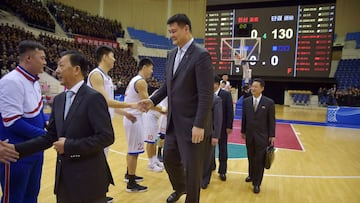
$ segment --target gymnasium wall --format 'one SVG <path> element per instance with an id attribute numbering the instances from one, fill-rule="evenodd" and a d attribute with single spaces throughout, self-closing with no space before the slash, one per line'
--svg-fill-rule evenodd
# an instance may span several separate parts
<path id="1" fill-rule="evenodd" d="M 193 36 L 196 38 L 204 38 L 205 30 L 206 0 L 90 0 L 84 1 L 62 0 L 58 1 L 67 5 L 75 7 L 75 8 L 87 11 L 92 14 L 96 15 L 100 15 L 102 7 L 103 17 L 111 19 L 116 19 L 120 21 L 125 29 L 127 26 L 132 27 L 150 32 L 156 33 L 167 37 L 167 29 L 166 22 L 168 18 L 176 13 L 184 13 L 188 15 L 192 23 L 193 31 Z"/>
<path id="2" fill-rule="evenodd" d="M 335 25 L 335 33 L 339 36 L 344 36 L 349 32 L 360 32 L 360 25 L 359 21 L 360 17 L 360 1 L 358 0 L 337 0 L 336 2 Z"/>
<path id="3" fill-rule="evenodd" d="M 87 0 L 86 3 L 84 1 L 64 0 L 58 0 L 67 5 L 83 10 L 85 10 L 94 15 L 100 15 L 101 6 L 102 7 L 103 16 L 112 19 L 116 19 L 120 20 L 124 27 L 128 26 L 167 36 L 166 23 L 168 17 L 176 13 L 181 12 L 186 13 L 191 19 L 194 28 L 193 31 L 194 37 L 199 38 L 204 38 L 204 33 L 205 23 L 206 0 Z M 338 36 L 344 36 L 349 32 L 360 32 L 360 23 L 358 23 L 358 19 L 360 19 L 360 11 L 359 13 L 360 4 L 360 0 L 336 0 L 336 7 L 335 32 Z M 246 0 L 239 0 L 238 3 L 247 2 Z M 221 4 L 222 0 L 219 0 L 219 4 Z M 168 13 L 168 7 L 170 7 L 169 14 Z"/>

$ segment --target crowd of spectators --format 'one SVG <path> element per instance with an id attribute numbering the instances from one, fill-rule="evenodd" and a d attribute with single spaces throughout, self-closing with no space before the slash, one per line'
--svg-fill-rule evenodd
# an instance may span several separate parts
<path id="1" fill-rule="evenodd" d="M 0 24 L 0 29 L 4 31 L 0 35 L 0 53 L 2 53 L 0 64 L 2 68 L 0 73 L 5 74 L 15 68 L 18 61 L 17 57 L 18 55 L 17 46 L 20 41 L 27 39 L 37 40 L 46 47 L 47 68 L 44 70 L 55 77 L 56 77 L 55 71 L 60 54 L 63 51 L 71 49 L 75 49 L 80 51 L 85 54 L 89 62 L 89 71 L 97 66 L 94 54 L 96 47 L 91 45 L 74 43 L 71 39 L 66 40 L 47 34 L 40 34 L 38 38 L 37 38 L 31 33 L 22 28 L 5 24 Z M 117 93 L 123 93 L 131 78 L 137 74 L 137 62 L 130 51 L 118 48 L 120 49 L 114 49 L 116 61 L 113 68 L 109 73 L 118 89 Z M 149 86 L 157 88 L 159 87 L 159 83 L 155 77 L 148 80 Z"/>
<path id="2" fill-rule="evenodd" d="M 55 17 L 57 21 L 62 27 L 69 35 L 76 34 L 84 35 L 99 38 L 112 40 L 114 41 L 118 37 L 124 37 L 124 32 L 121 23 L 116 20 L 112 20 L 104 18 L 98 16 L 94 16 L 87 12 L 76 9 L 73 7 L 67 6 L 61 3 L 57 2 L 48 2 L 47 6 L 51 14 Z"/>
<path id="3" fill-rule="evenodd" d="M 34 40 L 36 38 L 35 37 L 31 32 L 27 31 L 23 28 L 18 28 L 14 26 L 11 26 L 7 24 L 0 24 L 0 31 L 1 29 L 0 36 L 0 50 L 1 56 L 0 61 L 1 73 L 1 77 L 8 72 L 12 70 L 16 67 L 18 61 L 17 59 L 18 53 L 17 46 L 20 41 L 24 39 Z"/>
<path id="4" fill-rule="evenodd" d="M 324 87 L 319 88 L 318 93 L 319 101 L 319 105 L 322 106 L 334 105 L 343 106 L 360 107 L 360 92 L 359 88 L 355 87 L 353 87 L 346 89 L 337 89 L 335 84 L 333 87 L 328 89 Z"/>
<path id="5" fill-rule="evenodd" d="M 28 1 L 20 0 L 1 0 L 0 3 L 0 7 L 11 12 L 15 15 L 17 16 L 25 22 L 30 26 L 38 28 L 52 32 L 55 32 L 55 23 L 46 9 L 42 4 L 41 1 L 35 0 L 26 0 Z"/>
<path id="6" fill-rule="evenodd" d="M 338 105 L 341 106 L 347 106 L 356 107 L 360 107 L 360 89 L 355 87 L 350 87 L 352 88 L 344 89 L 336 91 L 336 100 Z"/>

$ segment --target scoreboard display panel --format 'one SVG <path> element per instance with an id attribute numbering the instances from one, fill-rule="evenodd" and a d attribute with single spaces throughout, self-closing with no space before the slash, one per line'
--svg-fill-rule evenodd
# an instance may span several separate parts
<path id="1" fill-rule="evenodd" d="M 207 11 L 206 20 L 205 45 L 209 52 L 212 58 L 212 62 L 216 73 L 221 74 L 225 73 L 233 75 L 242 75 L 242 71 L 231 61 L 221 61 L 220 44 L 222 38 L 231 38 L 242 37 L 261 38 L 261 53 L 259 58 L 254 59 L 258 56 L 248 56 L 252 61 L 248 63 L 252 71 L 252 75 L 257 76 L 292 77 L 329 77 L 331 62 L 331 51 L 334 31 L 335 3 L 325 3 L 313 5 L 300 5 L 256 8 L 217 10 Z"/>

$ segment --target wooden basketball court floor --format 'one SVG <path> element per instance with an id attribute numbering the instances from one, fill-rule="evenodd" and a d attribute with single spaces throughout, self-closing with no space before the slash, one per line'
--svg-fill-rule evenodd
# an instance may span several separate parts
<path id="1" fill-rule="evenodd" d="M 270 202 L 287 202 L 291 203 L 304 202 L 360 202 L 360 129 L 292 124 L 304 149 L 303 151 L 280 149 L 276 152 L 276 159 L 271 169 L 266 170 L 259 194 L 253 194 L 251 183 L 245 183 L 244 179 L 247 175 L 248 164 L 246 159 L 228 160 L 228 167 L 227 182 L 222 182 L 218 177 L 218 173 L 214 171 L 209 187 L 205 190 L 201 190 L 201 203 Z M 143 193 L 127 193 L 125 190 L 126 184 L 122 181 L 126 170 L 126 154 L 127 148 L 121 116 L 116 115 L 113 122 L 116 138 L 115 143 L 111 145 L 108 159 L 115 182 L 115 186 L 110 186 L 108 195 L 114 197 L 114 203 L 159 203 L 166 202 L 166 198 L 172 191 L 166 172 L 158 173 L 147 171 L 147 165 L 148 161 L 144 153 L 138 159 L 137 175 L 144 176 L 145 180 L 142 184 L 148 186 L 149 190 Z M 55 167 L 55 150 L 51 148 L 46 151 L 39 199 L 39 203 L 52 203 L 56 202 L 53 194 Z M 276 119 L 325 122 L 326 116 L 326 109 L 311 109 L 286 107 L 278 105 L 276 109 Z M 185 195 L 178 202 L 185 202 Z"/>

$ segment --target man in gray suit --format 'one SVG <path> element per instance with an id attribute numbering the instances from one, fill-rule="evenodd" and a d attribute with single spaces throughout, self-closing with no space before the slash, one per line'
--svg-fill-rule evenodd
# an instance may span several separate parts
<path id="1" fill-rule="evenodd" d="M 254 193 L 259 193 L 264 171 L 266 148 L 270 145 L 274 145 L 275 137 L 275 109 L 274 100 L 262 95 L 266 83 L 261 78 L 255 78 L 251 86 L 251 92 L 253 96 L 244 99 L 242 109 L 242 127 L 241 132 L 242 138 L 246 139 L 246 143 L 249 167 L 248 168 L 249 176 L 244 180 L 247 182 L 252 182 L 254 187 L 253 189 Z"/>
<path id="2" fill-rule="evenodd" d="M 213 70 L 210 55 L 207 50 L 197 44 L 192 37 L 190 19 L 184 14 L 176 14 L 168 19 L 167 23 L 169 32 L 173 42 L 177 47 L 172 50 L 168 53 L 166 64 L 166 81 L 156 94 L 151 97 L 147 100 L 143 100 L 140 104 L 144 111 L 155 105 L 168 96 L 167 130 L 164 149 L 164 164 L 174 191 L 167 199 L 167 202 L 176 202 L 182 195 L 186 193 L 186 203 L 194 203 L 199 202 L 200 196 L 200 189 L 202 176 L 204 151 L 205 144 L 203 140 L 205 135 L 211 134 L 206 132 L 206 126 L 212 123 L 211 112 L 213 97 Z"/>

